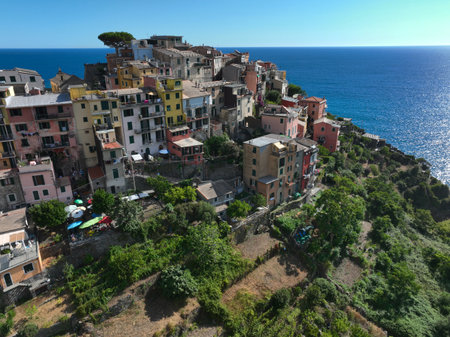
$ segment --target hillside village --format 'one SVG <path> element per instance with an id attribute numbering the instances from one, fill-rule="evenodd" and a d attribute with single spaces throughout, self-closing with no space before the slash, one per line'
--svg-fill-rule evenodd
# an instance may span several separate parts
<path id="1" fill-rule="evenodd" d="M 450 204 L 448 187 L 430 176 L 428 162 L 405 155 L 378 137 L 354 126 L 349 119 L 327 113 L 327 99 L 308 95 L 297 85 L 288 83 L 285 72 L 267 60 L 252 61 L 248 52 L 223 53 L 213 47 L 190 45 L 180 36 L 154 35 L 147 39 L 131 39 L 117 44 L 104 42 L 117 51 L 106 55 L 106 63 L 86 64 L 84 80 L 59 68 L 47 89 L 41 75 L 33 70 L 18 68 L 0 71 L 0 260 L 1 304 L 8 314 L 14 311 L 22 320 L 0 323 L 21 334 L 27 327 L 41 336 L 68 335 L 241 336 L 318 335 L 361 336 L 410 335 L 414 325 L 397 323 L 399 311 L 409 316 L 404 301 L 423 295 L 424 278 L 417 273 L 418 266 L 402 262 L 417 239 L 426 246 L 421 262 L 433 277 L 434 296 L 444 289 L 448 266 L 448 223 Z M 442 320 L 448 307 L 448 292 L 442 291 L 443 303 L 431 308 L 433 317 L 416 336 L 432 336 L 446 329 Z M 390 293 L 399 310 L 379 317 L 387 304 L 379 296 L 374 300 L 370 281 L 379 292 Z M 391 280 L 397 268 L 403 272 L 404 280 Z M 404 282 L 404 292 L 394 284 Z M 36 317 L 45 317 L 45 326 Z"/>

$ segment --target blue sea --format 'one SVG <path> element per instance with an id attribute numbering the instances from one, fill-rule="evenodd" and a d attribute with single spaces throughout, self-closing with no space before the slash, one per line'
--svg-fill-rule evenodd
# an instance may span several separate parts
<path id="1" fill-rule="evenodd" d="M 288 81 L 301 86 L 310 95 L 328 98 L 328 112 L 341 116 L 353 118 L 354 123 L 371 133 L 377 134 L 404 152 L 424 158 L 432 164 L 432 172 L 435 177 L 450 185 L 450 45 L 440 47 L 350 47 L 294 48 L 219 48 L 226 53 L 234 50 L 249 51 L 251 60 L 259 59 L 276 63 L 279 69 L 286 70 Z M 0 68 L 24 67 L 37 70 L 47 80 L 55 75 L 60 66 L 64 72 L 75 74 L 83 79 L 85 63 L 104 62 L 106 53 L 114 51 L 109 49 L 0 49 Z"/>

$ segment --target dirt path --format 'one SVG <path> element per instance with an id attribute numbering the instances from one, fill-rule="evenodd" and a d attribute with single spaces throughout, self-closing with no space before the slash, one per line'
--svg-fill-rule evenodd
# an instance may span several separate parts
<path id="1" fill-rule="evenodd" d="M 267 251 L 278 243 L 280 243 L 279 239 L 272 238 L 268 232 L 260 234 L 251 236 L 245 241 L 236 245 L 235 249 L 239 250 L 244 258 L 251 259 L 253 260 L 262 255 Z"/>
<path id="2" fill-rule="evenodd" d="M 298 258 L 290 255 L 282 255 L 273 257 L 263 264 L 258 267 L 242 280 L 227 290 L 223 293 L 222 301 L 225 303 L 231 302 L 237 293 L 237 292 L 244 291 L 254 295 L 259 298 L 262 298 L 266 293 L 275 291 L 280 289 L 294 286 L 304 279 L 307 275 L 307 272 L 299 268 L 300 262 Z"/>

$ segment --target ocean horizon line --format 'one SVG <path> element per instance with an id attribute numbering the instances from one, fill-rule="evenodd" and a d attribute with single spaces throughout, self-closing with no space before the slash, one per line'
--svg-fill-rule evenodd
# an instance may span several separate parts
<path id="1" fill-rule="evenodd" d="M 450 47 L 450 42 L 449 44 L 431 45 L 357 45 L 341 46 L 337 45 L 333 46 L 215 46 L 215 48 L 279 48 L 397 48 L 420 47 Z M 114 48 L 94 47 L 29 47 L 31 48 L 23 47 L 1 47 L 0 50 L 69 50 L 73 49 L 108 50 L 114 50 Z"/>

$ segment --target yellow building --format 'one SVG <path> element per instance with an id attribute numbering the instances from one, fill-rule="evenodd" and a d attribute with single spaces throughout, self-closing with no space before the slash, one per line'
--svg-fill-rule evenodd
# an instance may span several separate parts
<path id="1" fill-rule="evenodd" d="M 157 75 L 158 71 L 158 68 L 153 66 L 145 61 L 130 61 L 126 62 L 117 70 L 119 87 L 123 89 L 126 88 L 139 88 L 144 86 L 144 76 Z"/>
<path id="2" fill-rule="evenodd" d="M 163 100 L 165 112 L 166 124 L 169 127 L 186 124 L 186 116 L 183 110 L 183 89 L 182 80 L 179 78 L 161 76 L 159 77 L 151 77 L 146 79 L 148 85 L 155 88 L 157 92 L 159 97 Z"/>
<path id="3" fill-rule="evenodd" d="M 0 170 L 5 169 L 9 169 L 15 166 L 16 157 L 15 153 L 14 144 L 13 134 L 8 120 L 8 115 L 5 108 L 6 106 L 6 98 L 10 96 L 15 96 L 14 90 L 13 86 L 0 86 Z"/>
<path id="4" fill-rule="evenodd" d="M 107 93 L 99 91 L 88 91 L 85 86 L 80 85 L 70 87 L 70 94 L 73 105 L 76 127 L 76 135 L 85 167 L 93 167 L 99 164 L 97 155 L 95 139 L 98 132 L 102 133 L 108 130 L 113 130 L 115 135 L 110 141 L 118 141 L 122 143 L 121 137 L 122 133 L 122 129 L 119 106 L 119 101 L 117 97 L 110 97 Z"/>

